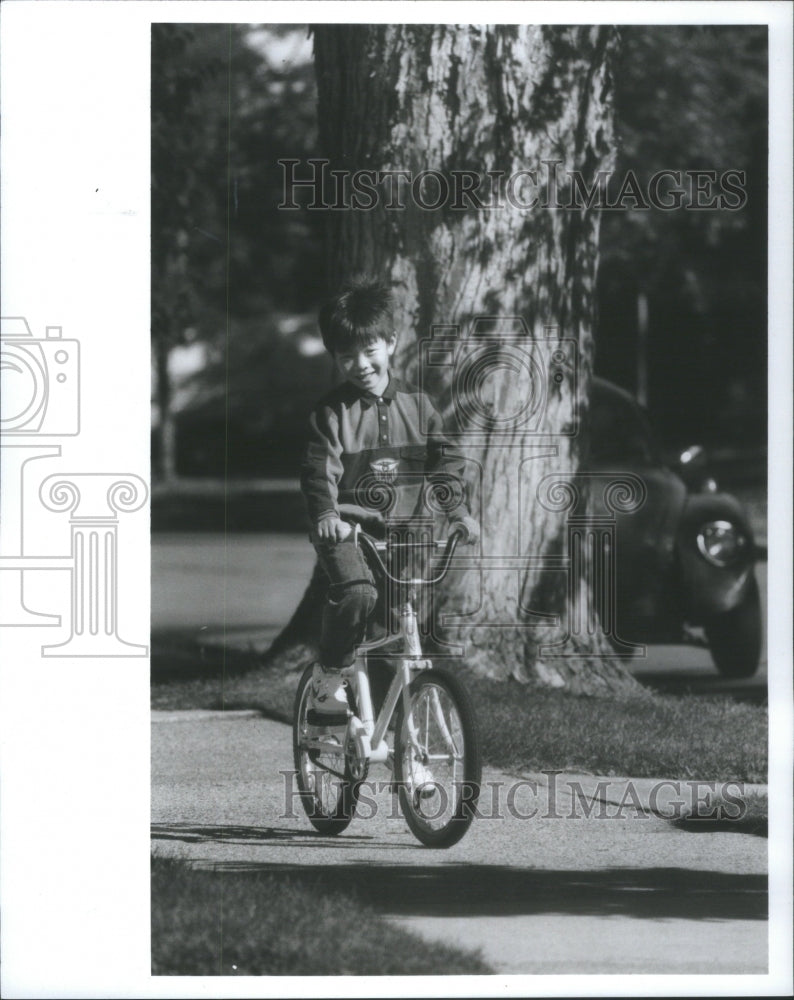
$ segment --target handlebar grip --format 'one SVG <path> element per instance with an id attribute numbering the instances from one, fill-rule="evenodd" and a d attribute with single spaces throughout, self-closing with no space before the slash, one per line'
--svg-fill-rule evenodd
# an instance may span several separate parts
<path id="1" fill-rule="evenodd" d="M 375 510 L 370 510 L 355 504 L 341 503 L 339 506 L 340 517 L 352 517 L 358 521 L 371 523 L 384 524 L 384 519 L 381 513 Z"/>

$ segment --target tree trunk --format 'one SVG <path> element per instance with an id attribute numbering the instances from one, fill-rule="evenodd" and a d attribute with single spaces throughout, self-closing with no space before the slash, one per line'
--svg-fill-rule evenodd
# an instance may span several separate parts
<path id="1" fill-rule="evenodd" d="M 590 520 L 582 517 L 587 495 L 575 477 L 582 456 L 592 362 L 599 211 L 553 207 L 571 200 L 563 182 L 570 172 L 579 171 L 589 188 L 612 161 L 609 59 L 614 37 L 610 27 L 431 25 L 324 25 L 314 28 L 320 126 L 332 170 L 439 172 L 418 186 L 405 185 L 398 208 L 387 209 L 388 182 L 375 208 L 329 212 L 329 282 L 333 288 L 351 272 L 363 270 L 390 277 L 396 294 L 397 370 L 433 393 L 472 472 L 474 512 L 482 524 L 481 550 L 468 571 L 451 574 L 436 603 L 453 624 L 448 639 L 464 645 L 467 663 L 486 676 L 516 678 L 584 693 L 636 690 L 636 684 L 613 652 L 597 616 L 603 595 L 594 595 L 589 581 L 599 548 Z M 420 343 L 442 324 L 456 363 L 434 366 Z M 522 171 L 536 171 L 509 189 L 507 180 Z M 282 639 L 297 640 L 295 618 Z M 453 171 L 470 171 L 468 182 L 459 175 L 457 193 Z M 460 193 L 481 179 L 474 197 Z M 561 178 L 558 199 L 554 193 L 552 174 Z M 583 536 L 585 543 L 576 559 L 572 549 Z M 307 594 L 300 614 L 312 616 Z M 441 176 L 448 178 L 448 197 L 444 200 Z"/>
<path id="2" fill-rule="evenodd" d="M 159 450 L 158 472 L 162 481 L 168 483 L 173 482 L 177 477 L 176 462 L 176 424 L 172 408 L 171 380 L 168 365 L 170 346 L 165 337 L 155 337 L 154 342 L 156 357 L 156 373 L 157 381 L 156 392 L 159 415 L 157 431 Z"/>

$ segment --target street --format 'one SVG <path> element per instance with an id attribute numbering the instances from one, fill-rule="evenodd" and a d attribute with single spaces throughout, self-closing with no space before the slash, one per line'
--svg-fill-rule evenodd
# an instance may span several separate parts
<path id="1" fill-rule="evenodd" d="M 193 630 L 205 641 L 226 641 L 265 648 L 294 610 L 311 575 L 315 555 L 306 537 L 299 534 L 255 533 L 224 536 L 207 533 L 154 534 L 152 546 L 152 630 L 180 629 Z M 765 636 L 759 668 L 753 678 L 726 681 L 718 675 L 707 649 L 693 645 L 647 646 L 647 656 L 634 658 L 629 664 L 637 677 L 657 689 L 674 693 L 686 690 L 703 694 L 729 694 L 759 702 L 766 701 L 767 663 Z M 766 563 L 756 565 L 764 617 L 767 606 Z"/>

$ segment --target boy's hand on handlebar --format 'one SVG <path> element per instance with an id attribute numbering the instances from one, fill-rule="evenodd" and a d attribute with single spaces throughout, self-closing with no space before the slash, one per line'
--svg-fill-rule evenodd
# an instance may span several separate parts
<path id="1" fill-rule="evenodd" d="M 325 518 L 319 521 L 316 527 L 316 533 L 320 542 L 340 542 L 345 540 L 352 532 L 352 526 L 338 517 L 334 516 Z"/>
<path id="2" fill-rule="evenodd" d="M 461 539 L 465 544 L 472 545 L 478 543 L 480 536 L 480 529 L 479 524 L 474 518 L 469 515 L 465 515 L 451 523 L 451 530 L 461 533 Z"/>

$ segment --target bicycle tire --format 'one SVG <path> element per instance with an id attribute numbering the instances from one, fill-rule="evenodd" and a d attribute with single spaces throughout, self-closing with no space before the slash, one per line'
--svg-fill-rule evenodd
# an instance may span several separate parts
<path id="1" fill-rule="evenodd" d="M 403 701 L 399 702 L 396 715 L 394 770 L 401 810 L 410 830 L 427 847 L 447 848 L 459 841 L 466 832 L 474 816 L 481 783 L 481 763 L 479 739 L 471 699 L 466 689 L 456 676 L 446 671 L 433 668 L 418 675 L 409 687 L 412 719 L 423 754 L 418 755 L 412 746 Z M 432 773 L 432 780 L 418 788 L 414 787 L 412 771 L 416 759 Z M 437 706 L 446 725 L 446 734 L 439 722 Z"/>
<path id="2" fill-rule="evenodd" d="M 347 828 L 354 817 L 361 783 L 367 776 L 368 762 L 353 759 L 351 746 L 345 754 L 323 754 L 307 748 L 309 697 L 309 687 L 314 668 L 310 664 L 301 676 L 296 693 L 293 714 L 293 757 L 301 803 L 312 826 L 320 833 L 326 835 L 337 835 Z"/>

